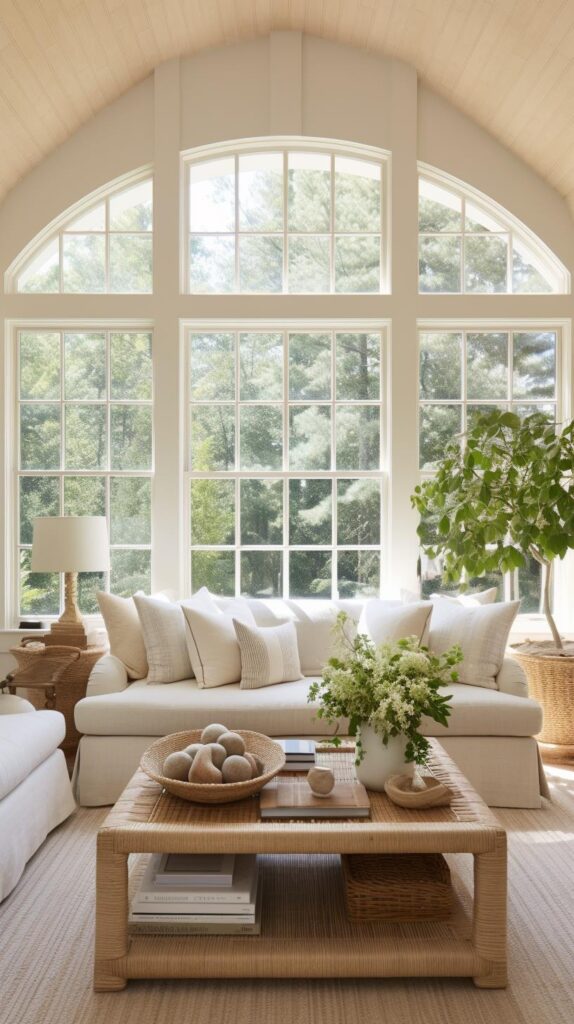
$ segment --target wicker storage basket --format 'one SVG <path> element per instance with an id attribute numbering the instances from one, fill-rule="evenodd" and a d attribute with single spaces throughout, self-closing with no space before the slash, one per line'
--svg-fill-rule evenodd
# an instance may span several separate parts
<path id="1" fill-rule="evenodd" d="M 553 657 L 529 655 L 513 650 L 512 655 L 519 663 L 527 676 L 529 695 L 540 703 L 543 709 L 543 728 L 536 738 L 543 743 L 561 745 L 574 745 L 574 657 Z"/>
<path id="2" fill-rule="evenodd" d="M 383 919 L 394 921 L 414 921 L 422 919 L 444 919 L 452 913 L 453 899 L 449 868 L 442 854 L 394 854 L 390 855 L 343 855 L 341 859 L 345 883 L 347 912 L 350 918 L 356 920 Z"/>

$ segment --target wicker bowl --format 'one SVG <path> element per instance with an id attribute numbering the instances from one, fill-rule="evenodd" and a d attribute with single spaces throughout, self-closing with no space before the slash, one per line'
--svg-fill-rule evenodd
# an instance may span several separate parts
<path id="1" fill-rule="evenodd" d="M 281 746 L 263 734 L 246 730 L 235 730 L 244 740 L 246 749 L 261 759 L 265 769 L 261 775 L 250 780 L 234 783 L 210 784 L 191 783 L 170 779 L 162 775 L 162 768 L 166 757 L 173 752 L 180 751 L 192 743 L 200 741 L 202 729 L 174 733 L 157 740 L 143 753 L 140 764 L 146 774 L 165 788 L 169 793 L 191 802 L 219 804 L 239 801 L 256 793 L 282 769 L 285 763 L 285 754 Z"/>

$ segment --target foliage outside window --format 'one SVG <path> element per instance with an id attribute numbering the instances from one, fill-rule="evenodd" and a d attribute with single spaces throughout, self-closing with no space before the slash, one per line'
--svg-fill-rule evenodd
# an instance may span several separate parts
<path id="1" fill-rule="evenodd" d="M 553 330 L 439 330 L 422 330 L 419 335 L 419 463 L 423 477 L 432 474 L 450 440 L 471 430 L 480 415 L 493 409 L 514 412 L 522 418 L 535 412 L 543 412 L 553 421 L 557 417 L 557 332 Z M 530 557 L 524 566 L 503 578 L 498 572 L 469 582 L 473 590 L 497 585 L 501 597 L 521 597 L 521 612 L 540 611 L 541 579 L 540 565 Z M 427 596 L 437 590 L 444 591 L 440 561 L 422 557 L 423 594 Z"/>
<path id="2" fill-rule="evenodd" d="M 67 219 L 52 238 L 35 249 L 17 275 L 16 290 L 23 293 L 74 293 L 78 294 L 99 293 L 151 293 L 153 289 L 152 276 L 152 206 L 152 180 L 147 180 L 115 191 Z"/>
<path id="3" fill-rule="evenodd" d="M 59 614 L 61 578 L 58 574 L 30 573 L 33 518 L 40 515 L 107 515 L 109 525 L 111 573 L 86 573 L 79 576 L 79 604 L 84 613 L 97 611 L 95 591 L 107 589 L 126 596 L 141 588 L 150 590 L 152 431 L 152 378 L 151 333 L 137 330 L 35 329 L 18 331 L 18 514 L 20 585 L 20 614 Z"/>
<path id="4" fill-rule="evenodd" d="M 384 272 L 382 257 L 383 221 L 383 162 L 325 151 L 275 151 L 238 153 L 189 163 L 188 182 L 189 223 L 188 288 L 191 293 L 376 293 L 383 290 Z"/>
<path id="5" fill-rule="evenodd" d="M 325 597 L 379 594 L 381 563 L 381 509 L 382 337 L 379 331 L 299 329 L 190 330 L 187 337 L 190 441 L 189 448 L 189 481 L 192 590 L 205 585 L 217 593 L 262 596 Z"/>

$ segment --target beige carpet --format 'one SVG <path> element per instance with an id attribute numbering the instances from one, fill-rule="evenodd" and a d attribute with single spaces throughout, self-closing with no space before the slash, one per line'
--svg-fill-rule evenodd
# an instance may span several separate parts
<path id="1" fill-rule="evenodd" d="M 539 811 L 502 811 L 499 818 L 510 833 L 510 984 L 506 991 L 477 990 L 468 980 L 414 980 L 294 982 L 131 982 L 122 993 L 94 995 L 91 986 L 93 927 L 93 879 L 95 831 L 106 812 L 82 810 L 53 834 L 29 865 L 17 889 L 0 908 L 0 1024 L 221 1024 L 375 1024 L 573 1024 L 574 1008 L 574 769 L 548 768 L 554 801 Z M 470 858 L 458 858 L 456 864 L 468 873 Z"/>

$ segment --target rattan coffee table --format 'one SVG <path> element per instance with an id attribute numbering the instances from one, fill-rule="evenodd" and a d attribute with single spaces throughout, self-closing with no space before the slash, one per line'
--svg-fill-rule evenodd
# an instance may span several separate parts
<path id="1" fill-rule="evenodd" d="M 472 978 L 477 987 L 502 988 L 506 983 L 506 833 L 438 743 L 433 740 L 433 772 L 456 791 L 452 806 L 423 811 L 405 810 L 391 803 L 385 794 L 371 793 L 371 819 L 269 822 L 260 820 L 258 797 L 215 807 L 187 803 L 166 793 L 138 770 L 99 830 L 97 848 L 95 986 L 98 991 L 124 989 L 128 979 L 171 978 L 287 978 L 436 976 Z M 198 936 L 130 935 L 128 929 L 128 857 L 131 853 L 261 853 L 262 927 L 260 936 Z M 474 858 L 474 899 L 467 894 L 457 896 L 455 913 L 448 920 L 407 923 L 369 921 L 352 923 L 345 913 L 339 858 L 340 853 L 419 853 L 472 854 Z M 330 752 L 318 754 L 319 763 L 330 765 L 341 779 L 352 777 L 352 754 Z"/>

